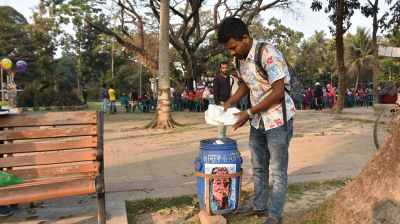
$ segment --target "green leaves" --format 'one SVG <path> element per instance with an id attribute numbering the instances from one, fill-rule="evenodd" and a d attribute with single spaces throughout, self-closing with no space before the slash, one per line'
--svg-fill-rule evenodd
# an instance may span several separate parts
<path id="1" fill-rule="evenodd" d="M 343 24 L 347 24 L 343 27 L 345 33 L 349 29 L 351 25 L 350 19 L 354 13 L 354 10 L 356 10 L 360 8 L 360 4 L 358 0 L 347 0 L 343 2 L 345 3 L 344 4 Z M 339 0 L 326 0 L 327 4 L 327 5 L 324 10 L 331 22 L 336 26 L 337 22 L 337 16 L 339 4 Z M 314 11 L 320 11 L 323 7 L 323 2 L 319 0 L 313 0 L 312 4 L 311 5 L 311 9 Z M 329 27 L 332 34 L 335 35 L 336 32 L 334 27 Z"/>

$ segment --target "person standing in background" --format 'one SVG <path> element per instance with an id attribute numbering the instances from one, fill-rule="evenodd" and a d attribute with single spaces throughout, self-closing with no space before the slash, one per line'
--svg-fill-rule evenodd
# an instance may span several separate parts
<path id="1" fill-rule="evenodd" d="M 316 111 L 321 110 L 322 110 L 322 101 L 323 93 L 322 88 L 319 82 L 315 83 L 314 95 L 315 103 L 315 109 Z"/>
<path id="2" fill-rule="evenodd" d="M 205 86 L 205 88 L 203 92 L 202 93 L 202 102 L 204 106 L 204 110 L 207 110 L 208 109 L 209 101 L 210 91 L 208 86 Z"/>
<path id="3" fill-rule="evenodd" d="M 106 84 L 103 84 L 103 85 L 100 92 L 100 97 L 102 101 L 102 112 L 105 113 L 106 113 L 109 102 L 109 97 L 108 92 L 106 88 Z"/>
<path id="4" fill-rule="evenodd" d="M 213 93 L 215 104 L 218 105 L 222 106 L 229 99 L 231 95 L 231 81 L 229 73 L 229 69 L 228 62 L 224 61 L 220 63 L 219 73 L 215 76 L 215 77 L 213 81 Z M 218 138 L 225 138 L 227 129 L 226 126 L 218 126 Z"/>
<path id="5" fill-rule="evenodd" d="M 82 92 L 83 102 L 84 105 L 87 105 L 87 99 L 88 95 L 87 88 L 85 87 Z"/>
<path id="6" fill-rule="evenodd" d="M 240 80 L 238 76 L 237 70 L 234 67 L 231 72 L 230 78 L 231 84 L 230 82 L 231 88 L 231 96 L 236 92 L 239 86 L 239 82 Z M 240 102 L 237 102 L 236 104 L 236 108 L 241 109 Z"/>
<path id="7" fill-rule="evenodd" d="M 116 96 L 116 92 L 113 87 L 113 84 L 110 84 L 108 91 L 109 98 L 110 104 L 110 114 L 115 113 L 115 106 Z"/>

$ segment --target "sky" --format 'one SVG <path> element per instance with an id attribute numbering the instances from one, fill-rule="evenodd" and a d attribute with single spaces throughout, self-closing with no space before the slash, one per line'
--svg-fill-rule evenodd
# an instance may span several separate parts
<path id="1" fill-rule="evenodd" d="M 305 38 L 309 38 L 313 35 L 315 30 L 319 31 L 324 30 L 327 35 L 327 37 L 331 37 L 328 27 L 332 25 L 327 16 L 324 12 L 313 12 L 310 8 L 312 0 L 303 0 L 304 4 L 296 7 L 299 14 L 297 17 L 291 14 L 286 11 L 280 10 L 268 10 L 262 13 L 262 15 L 266 24 L 270 18 L 275 17 L 281 20 L 282 24 L 289 27 L 294 30 L 303 32 Z M 41 1 L 37 0 L 0 0 L 0 6 L 8 5 L 14 8 L 26 17 L 28 21 L 31 21 L 32 9 Z M 355 33 L 357 26 L 363 26 L 368 28 L 372 33 L 372 18 L 365 18 L 358 10 L 351 19 L 352 25 L 349 31 L 351 33 Z M 387 11 L 389 7 L 385 6 L 381 6 L 381 12 Z M 362 5 L 368 0 L 360 0 Z"/>

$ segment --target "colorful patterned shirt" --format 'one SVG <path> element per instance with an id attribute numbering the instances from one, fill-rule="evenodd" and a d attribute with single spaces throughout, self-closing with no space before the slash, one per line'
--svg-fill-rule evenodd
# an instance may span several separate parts
<path id="1" fill-rule="evenodd" d="M 267 44 L 264 47 L 261 52 L 262 56 L 261 63 L 268 75 L 268 80 L 264 78 L 264 76 L 258 72 L 254 57 L 256 53 L 258 41 L 253 39 L 252 47 L 247 56 L 246 59 L 240 60 L 240 76 L 243 80 L 250 90 L 250 95 L 251 105 L 254 106 L 258 104 L 270 94 L 270 90 L 274 82 L 283 78 L 284 80 L 285 86 L 290 86 L 290 77 L 288 68 L 282 53 L 271 45 Z M 266 131 L 283 125 L 283 118 L 282 103 L 277 103 L 279 104 L 272 105 L 266 110 L 258 114 L 256 114 L 254 119 L 252 119 L 251 124 L 253 127 L 258 129 L 262 117 Z M 294 115 L 296 110 L 293 101 L 287 92 L 285 90 L 285 99 L 287 115 L 287 120 L 291 119 Z"/>

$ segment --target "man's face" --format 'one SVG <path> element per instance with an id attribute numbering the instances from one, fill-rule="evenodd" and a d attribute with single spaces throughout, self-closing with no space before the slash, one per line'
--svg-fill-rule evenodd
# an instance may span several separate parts
<path id="1" fill-rule="evenodd" d="M 228 64 L 221 64 L 220 67 L 220 72 L 225 75 L 228 74 L 229 68 Z"/>
<path id="2" fill-rule="evenodd" d="M 239 77 L 238 74 L 237 70 L 235 68 L 233 71 L 232 69 L 231 75 L 237 78 Z"/>
<path id="3" fill-rule="evenodd" d="M 228 49 L 230 54 L 233 56 L 238 58 L 239 59 L 245 59 L 250 49 L 251 39 L 248 35 L 244 35 L 242 40 L 240 40 L 240 41 L 233 38 L 229 39 L 226 43 L 223 44 L 224 48 Z"/>

